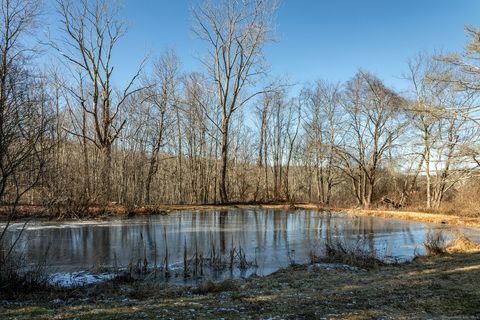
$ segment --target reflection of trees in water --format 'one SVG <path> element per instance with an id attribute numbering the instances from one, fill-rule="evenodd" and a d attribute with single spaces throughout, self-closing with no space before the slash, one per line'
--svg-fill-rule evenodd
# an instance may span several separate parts
<path id="1" fill-rule="evenodd" d="M 262 223 L 259 218 L 260 213 L 256 210 L 253 210 L 253 214 L 255 223 L 255 233 L 256 247 L 259 248 L 263 247 L 265 242 L 264 241 L 263 237 L 265 236 L 265 230 L 264 232 L 265 227 Z"/>
<path id="2" fill-rule="evenodd" d="M 373 219 L 374 218 L 370 217 L 366 220 L 365 224 L 367 225 L 364 228 L 364 233 L 366 236 L 366 238 L 370 253 L 375 251 L 375 235 L 373 225 Z"/>
<path id="3" fill-rule="evenodd" d="M 237 210 L 206 212 L 193 212 L 177 213 L 167 216 L 154 216 L 114 222 L 104 225 L 87 225 L 70 228 L 57 228 L 33 230 L 27 230 L 21 240 L 20 247 L 24 247 L 28 259 L 32 261 L 41 261 L 50 245 L 50 261 L 58 265 L 67 264 L 90 267 L 96 264 L 112 264 L 116 255 L 119 265 L 127 265 L 131 258 L 146 255 L 150 262 L 156 256 L 158 262 L 164 258 L 166 244 L 169 249 L 169 262 L 181 262 L 185 243 L 191 255 L 196 247 L 204 254 L 208 254 L 213 246 L 218 249 L 218 253 L 227 254 L 232 246 L 242 247 L 250 258 L 255 257 L 257 247 L 262 255 L 259 260 L 266 263 L 283 262 L 287 261 L 292 249 L 296 250 L 296 260 L 301 261 L 301 255 L 307 255 L 312 248 L 317 248 L 325 243 L 331 243 L 339 239 L 352 243 L 362 241 L 369 250 L 377 248 L 385 242 L 414 244 L 423 241 L 425 230 L 422 225 L 370 217 L 359 217 L 312 211 L 301 211 L 289 212 L 270 209 L 266 210 Z"/>
<path id="4" fill-rule="evenodd" d="M 332 216 L 330 212 L 329 211 L 326 215 L 325 220 L 326 229 L 325 230 L 325 239 L 327 243 L 331 243 L 332 239 L 332 231 L 333 227 L 332 224 L 332 220 L 331 218 Z"/>
<path id="5" fill-rule="evenodd" d="M 415 238 L 410 226 L 403 226 L 402 228 L 402 232 L 404 243 L 405 244 L 414 244 L 415 242 Z"/>
<path id="6" fill-rule="evenodd" d="M 290 230 L 288 229 L 289 225 L 288 223 L 290 218 L 293 216 L 289 214 L 286 215 L 285 214 L 282 220 L 283 220 L 282 230 L 283 234 L 283 239 L 285 250 L 286 257 L 292 262 L 294 262 L 294 255 L 292 252 L 293 249 L 291 249 L 289 239 L 289 232 Z"/>
<path id="7" fill-rule="evenodd" d="M 282 220 L 284 217 L 281 212 L 276 210 L 272 210 L 273 222 L 273 240 L 274 248 L 278 248 L 279 245 L 281 241 L 281 232 L 280 232 L 282 224 Z"/>
<path id="8" fill-rule="evenodd" d="M 225 230 L 226 220 L 228 212 L 228 211 L 224 210 L 226 211 L 220 211 L 219 214 L 219 228 L 217 228 L 219 234 L 220 248 L 221 253 L 224 254 L 226 253 L 226 247 Z"/>

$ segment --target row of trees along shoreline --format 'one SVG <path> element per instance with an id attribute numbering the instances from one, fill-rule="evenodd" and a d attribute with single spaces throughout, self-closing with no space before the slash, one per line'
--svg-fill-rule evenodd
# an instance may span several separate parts
<path id="1" fill-rule="evenodd" d="M 275 39 L 275 17 L 279 3 L 273 0 L 227 1 L 203 1 L 192 9 L 193 32 L 203 43 L 205 49 L 200 59 L 204 72 L 183 72 L 180 60 L 173 50 L 163 51 L 158 58 L 141 61 L 133 75 L 122 85 L 113 80 L 117 69 L 112 60 L 127 29 L 116 2 L 104 0 L 56 0 L 56 37 L 33 41 L 32 32 L 41 29 L 42 3 L 35 0 L 2 0 L 0 16 L 0 201 L 13 214 L 19 204 L 33 204 L 48 208 L 65 208 L 75 213 L 91 206 L 117 202 L 129 207 L 146 205 L 284 201 L 291 202 L 313 202 L 328 206 L 360 206 L 365 208 L 388 204 L 395 207 L 475 211 L 478 207 L 480 154 L 478 114 L 480 31 L 472 27 L 465 28 L 470 39 L 464 52 L 456 54 L 418 54 L 406 63 L 404 79 L 409 88 L 400 93 L 368 71 L 360 70 L 344 83 L 332 83 L 321 79 L 300 88 L 270 74 L 264 48 Z M 50 66 L 42 63 L 47 55 L 60 62 Z"/>

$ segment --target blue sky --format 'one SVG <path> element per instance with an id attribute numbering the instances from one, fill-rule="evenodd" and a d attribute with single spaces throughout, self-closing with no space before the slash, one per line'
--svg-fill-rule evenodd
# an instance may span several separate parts
<path id="1" fill-rule="evenodd" d="M 400 90 L 404 88 L 404 82 L 399 78 L 406 70 L 406 60 L 421 51 L 432 52 L 439 49 L 448 52 L 462 50 L 467 39 L 463 30 L 465 25 L 480 25 L 480 0 L 284 0 L 278 12 L 277 25 L 277 34 L 278 42 L 267 46 L 266 53 L 273 75 L 280 76 L 287 75 L 292 82 L 301 83 L 321 78 L 333 81 L 346 81 L 360 68 L 373 72 L 391 86 Z M 146 53 L 156 57 L 164 49 L 171 48 L 175 49 L 182 62 L 184 71 L 198 71 L 202 69 L 195 57 L 203 52 L 203 44 L 197 40 L 191 31 L 190 9 L 193 4 L 193 0 L 123 0 L 123 13 L 129 25 L 129 32 L 120 43 L 115 57 L 117 77 L 121 80 L 134 72 L 136 67 Z"/>

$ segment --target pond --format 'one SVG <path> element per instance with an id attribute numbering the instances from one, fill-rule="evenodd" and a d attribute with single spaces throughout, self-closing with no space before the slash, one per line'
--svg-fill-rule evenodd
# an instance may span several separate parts
<path id="1" fill-rule="evenodd" d="M 53 282 L 65 285 L 88 283 L 107 279 L 122 270 L 134 270 L 148 274 L 159 272 L 161 281 L 178 284 L 191 284 L 208 279 L 219 280 L 230 278 L 247 277 L 252 274 L 267 275 L 292 263 L 309 263 L 312 255 L 324 255 L 326 243 L 340 243 L 344 246 L 373 252 L 385 260 L 407 260 L 424 253 L 423 243 L 427 235 L 442 232 L 447 238 L 459 231 L 474 240 L 480 240 L 478 232 L 474 229 L 340 213 L 321 212 L 306 210 L 233 209 L 225 211 L 207 211 L 179 212 L 164 216 L 148 216 L 102 222 L 32 223 L 27 225 L 16 246 L 30 266 L 45 264 Z M 7 238 L 12 242 L 21 232 L 23 225 L 17 222 L 9 227 Z"/>

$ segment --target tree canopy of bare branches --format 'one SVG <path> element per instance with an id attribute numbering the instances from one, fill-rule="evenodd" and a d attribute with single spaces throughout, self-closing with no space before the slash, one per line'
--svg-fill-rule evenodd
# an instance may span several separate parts
<path id="1" fill-rule="evenodd" d="M 208 52 L 202 61 L 215 85 L 217 102 L 221 109 L 222 121 L 218 125 L 222 134 L 221 159 L 220 197 L 222 202 L 228 202 L 227 177 L 229 132 L 232 115 L 261 92 L 251 88 L 260 77 L 266 73 L 263 49 L 265 44 L 272 40 L 273 17 L 277 7 L 276 1 L 255 0 L 251 1 L 234 1 L 222 0 L 220 1 L 207 1 L 193 11 L 194 21 L 194 33 L 207 44 Z"/>
<path id="2" fill-rule="evenodd" d="M 135 87 L 135 83 L 140 74 L 141 67 L 122 89 L 118 91 L 114 88 L 112 77 L 114 70 L 112 63 L 112 58 L 117 43 L 126 32 L 125 24 L 119 16 L 119 6 L 115 1 L 101 0 L 92 1 L 88 0 L 73 1 L 69 0 L 57 0 L 58 6 L 62 22 L 62 39 L 51 43 L 66 62 L 74 78 L 74 82 L 68 90 L 76 105 L 80 106 L 79 110 L 72 109 L 73 129 L 65 128 L 71 134 L 82 138 L 84 144 L 91 142 L 101 151 L 103 162 L 101 170 L 101 186 L 100 198 L 103 203 L 110 200 L 111 196 L 112 145 L 119 136 L 127 120 L 120 118 L 120 112 L 129 96 L 139 91 L 141 87 Z M 91 122 L 93 126 L 93 133 L 86 128 L 87 122 Z"/>

